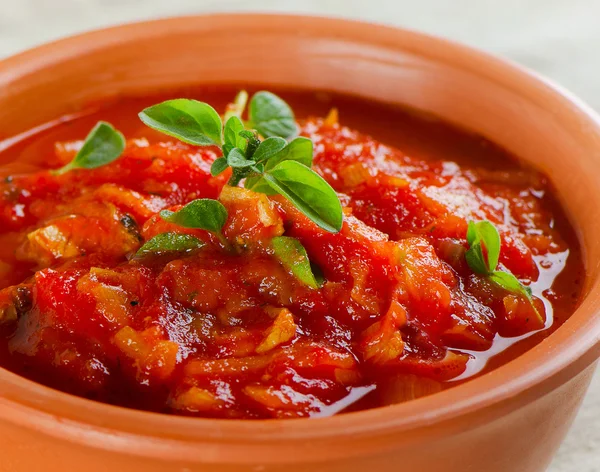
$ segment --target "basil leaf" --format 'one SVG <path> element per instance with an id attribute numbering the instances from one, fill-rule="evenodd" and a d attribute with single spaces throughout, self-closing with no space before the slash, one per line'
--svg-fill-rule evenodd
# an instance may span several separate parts
<path id="1" fill-rule="evenodd" d="M 81 148 L 71 162 L 54 172 L 60 175 L 70 170 L 79 168 L 88 169 L 92 169 L 100 167 L 114 161 L 122 154 L 126 143 L 123 134 L 115 129 L 112 125 L 106 122 L 100 121 L 94 127 L 87 136 Z"/>
<path id="2" fill-rule="evenodd" d="M 480 273 L 489 273 L 495 271 L 498 264 L 501 245 L 500 235 L 495 227 L 491 222 L 487 221 L 474 222 L 470 221 L 468 225 L 467 238 L 470 248 L 466 253 L 467 261 L 473 270 Z M 484 259 L 482 244 L 484 246 L 487 254 L 487 259 Z M 482 262 L 486 269 L 486 272 L 480 272 Z"/>
<path id="3" fill-rule="evenodd" d="M 218 113 L 209 104 L 189 99 L 173 99 L 147 108 L 138 114 L 143 123 L 152 128 L 189 144 L 201 146 L 214 145 L 221 145 L 222 122 Z"/>
<path id="4" fill-rule="evenodd" d="M 209 231 L 219 233 L 226 222 L 228 214 L 226 209 L 221 203 L 216 200 L 208 199 L 197 199 L 187 204 L 176 212 L 165 210 L 160 211 L 160 217 L 164 220 L 186 228 L 203 229 Z"/>
<path id="5" fill-rule="evenodd" d="M 245 130 L 243 130 L 239 132 L 239 136 L 248 140 L 255 138 L 256 138 L 256 134 L 254 131 L 243 129 Z"/>
<path id="6" fill-rule="evenodd" d="M 241 131 L 244 131 L 244 126 L 242 122 L 238 116 L 234 115 L 227 120 L 224 130 L 224 144 L 233 147 L 241 147 L 239 146 L 246 142 L 239 135 Z"/>
<path id="7" fill-rule="evenodd" d="M 507 272 L 501 271 L 495 271 L 489 275 L 490 280 L 494 282 L 494 283 L 508 291 L 516 294 L 520 294 L 531 300 L 532 296 L 531 288 L 524 285 L 512 274 Z"/>
<path id="8" fill-rule="evenodd" d="M 228 165 L 227 160 L 225 157 L 220 157 L 213 162 L 211 166 L 211 170 L 210 171 L 212 176 L 217 176 L 227 169 Z"/>
<path id="9" fill-rule="evenodd" d="M 230 152 L 227 157 L 227 164 L 234 168 L 244 168 L 252 166 L 257 163 L 253 160 L 248 160 L 242 151 L 238 148 L 233 148 Z"/>
<path id="10" fill-rule="evenodd" d="M 137 252 L 135 256 L 137 259 L 149 255 L 158 255 L 176 252 L 188 252 L 202 247 L 206 244 L 194 236 L 185 234 L 181 234 L 169 232 L 160 234 L 152 238 L 143 245 Z"/>
<path id="11" fill-rule="evenodd" d="M 265 162 L 265 169 L 268 170 L 274 167 L 280 163 L 287 160 L 292 160 L 300 163 L 308 167 L 312 167 L 313 153 L 313 144 L 310 139 L 303 137 L 298 137 L 293 140 L 284 148 Z"/>
<path id="12" fill-rule="evenodd" d="M 310 287 L 315 289 L 320 288 L 321 284 L 319 284 L 314 275 L 311 266 L 306 250 L 298 240 L 291 237 L 282 236 L 274 237 L 271 242 L 274 254 L 279 260 L 285 268 L 289 270 L 299 281 Z"/>
<path id="13" fill-rule="evenodd" d="M 298 131 L 293 112 L 287 103 L 277 96 L 272 93 L 265 91 L 255 93 L 251 100 L 249 108 L 249 116 L 251 127 L 255 128 L 262 136 L 268 137 L 278 136 L 284 138 L 288 138 L 296 135 Z"/>
<path id="14" fill-rule="evenodd" d="M 268 195 L 276 195 L 278 192 L 271 187 L 265 180 L 262 175 L 251 175 L 245 179 L 244 187 L 255 192 L 262 193 Z"/>
<path id="15" fill-rule="evenodd" d="M 277 154 L 287 146 L 287 141 L 280 137 L 269 137 L 260 143 L 253 156 L 253 159 L 257 162 L 263 162 L 267 161 Z"/>
<path id="16" fill-rule="evenodd" d="M 475 243 L 477 244 L 472 244 L 466 252 L 465 255 L 466 260 L 469 266 L 475 273 L 483 275 L 488 275 L 490 272 L 488 268 L 487 263 L 484 257 L 482 247 L 480 243 Z"/>
<path id="17" fill-rule="evenodd" d="M 312 170 L 299 162 L 288 160 L 281 163 L 263 174 L 264 179 L 272 189 L 284 196 L 305 215 L 321 228 L 332 233 L 336 233 L 340 231 L 343 221 L 342 207 L 336 193 L 328 183 Z"/>
<path id="18" fill-rule="evenodd" d="M 264 171 L 264 164 L 260 163 L 257 163 L 251 167 L 252 168 L 250 169 L 259 174 L 262 174 Z"/>
<path id="19" fill-rule="evenodd" d="M 228 144 L 224 144 L 222 147 L 222 150 L 223 156 L 227 156 L 231 151 L 233 148 L 232 146 Z"/>

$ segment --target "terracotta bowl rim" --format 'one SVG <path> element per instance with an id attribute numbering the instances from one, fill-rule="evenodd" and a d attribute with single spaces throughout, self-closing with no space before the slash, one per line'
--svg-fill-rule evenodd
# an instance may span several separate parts
<path id="1" fill-rule="evenodd" d="M 514 409 L 556 387 L 552 380 L 559 377 L 561 384 L 596 360 L 600 335 L 600 319 L 588 296 L 592 289 L 600 287 L 600 279 L 587 279 L 587 292 L 580 306 L 567 322 L 543 342 L 518 358 L 486 375 L 432 396 L 397 405 L 324 418 L 289 420 L 222 420 L 180 417 L 134 410 L 105 404 L 69 395 L 30 381 L 0 368 L 0 381 L 8 392 L 0 398 L 0 417 L 10 421 L 97 446 L 101 437 L 104 447 L 122 448 L 134 441 L 145 444 L 156 444 L 157 437 L 184 444 L 216 441 L 231 444 L 251 445 L 266 442 L 287 442 L 299 444 L 306 440 L 343 441 L 351 436 L 383 436 L 393 431 L 426 431 L 433 425 L 480 413 L 483 422 L 490 418 L 484 413 L 495 409 L 495 415 Z M 91 31 L 44 44 L 0 61 L 0 88 L 16 78 L 59 62 L 61 58 L 76 56 L 114 43 L 116 37 L 125 44 L 169 30 L 173 33 L 190 31 L 207 20 L 224 25 L 230 22 L 250 28 L 253 23 L 276 18 L 282 29 L 287 25 L 304 26 L 315 37 L 332 38 L 406 51 L 441 62 L 451 62 L 460 67 L 484 74 L 499 70 L 506 74 L 505 85 L 519 88 L 519 84 L 544 89 L 561 106 L 560 111 L 585 121 L 592 130 L 600 135 L 600 117 L 579 99 L 550 81 L 520 66 L 459 43 L 415 31 L 354 20 L 303 15 L 269 14 L 219 14 L 176 17 L 132 23 Z M 535 361 L 549 348 L 560 348 L 562 355 Z M 575 373 L 565 374 L 565 368 L 580 363 Z M 436 54 L 423 53 L 429 44 Z M 174 456 L 177 452 L 175 448 L 166 453 Z M 293 27 L 287 34 L 294 35 Z"/>

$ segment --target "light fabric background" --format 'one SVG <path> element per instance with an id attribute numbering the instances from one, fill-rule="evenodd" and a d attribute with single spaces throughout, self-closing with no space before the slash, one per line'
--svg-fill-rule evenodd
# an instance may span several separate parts
<path id="1" fill-rule="evenodd" d="M 251 1 L 237 0 L 0 0 L 0 58 L 53 39 L 95 28 L 143 19 L 213 11 L 277 11 L 342 16 L 403 26 L 445 36 L 512 59 L 548 76 L 570 89 L 600 111 L 600 56 L 597 49 L 600 44 L 600 0 L 255 0 Z M 597 377 L 571 432 L 548 472 L 600 472 L 600 376 Z"/>

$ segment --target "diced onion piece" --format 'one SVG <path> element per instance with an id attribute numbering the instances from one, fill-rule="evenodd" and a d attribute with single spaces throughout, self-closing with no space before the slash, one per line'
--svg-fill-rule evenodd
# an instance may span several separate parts
<path id="1" fill-rule="evenodd" d="M 27 243 L 23 250 L 19 251 L 19 259 L 36 261 L 42 266 L 46 266 L 51 265 L 54 259 L 75 257 L 80 253 L 79 249 L 65 233 L 64 234 L 56 223 L 34 230 L 27 235 Z"/>
<path id="2" fill-rule="evenodd" d="M 271 326 L 267 331 L 266 336 L 259 346 L 256 348 L 256 352 L 260 354 L 267 352 L 278 346 L 291 340 L 296 334 L 297 327 L 292 314 L 289 310 L 284 308 L 280 309 L 276 309 L 277 314 L 273 324 Z"/>
<path id="3" fill-rule="evenodd" d="M 374 294 L 369 286 L 369 272 L 370 272 L 368 264 L 358 259 L 355 259 L 350 262 L 349 267 L 354 283 L 351 293 L 351 298 L 360 305 L 367 311 L 374 314 L 379 313 L 380 309 L 379 301 L 378 297 Z"/>
<path id="4" fill-rule="evenodd" d="M 180 410 L 186 410 L 192 412 L 207 412 L 218 408 L 224 406 L 225 402 L 208 390 L 196 387 L 191 387 L 190 389 L 180 394 L 171 402 L 171 406 L 175 409 Z"/>
<path id="5" fill-rule="evenodd" d="M 311 411 L 318 411 L 323 405 L 311 395 L 302 394 L 285 385 L 278 388 L 272 386 L 254 385 L 248 385 L 243 390 L 244 394 L 267 409 L 274 417 L 298 417 L 305 416 Z"/>
<path id="6" fill-rule="evenodd" d="M 151 377 L 161 381 L 167 379 L 173 372 L 176 365 L 179 346 L 176 342 L 165 340 L 158 338 L 160 334 L 160 328 L 154 327 L 148 329 L 142 332 L 137 332 L 133 328 L 126 326 L 117 332 L 113 338 L 113 343 L 128 357 L 133 360 L 137 370 L 137 379 L 141 382 Z"/>
<path id="7" fill-rule="evenodd" d="M 121 328 L 114 336 L 113 339 L 114 344 L 126 355 L 131 358 L 138 359 L 146 356 L 149 352 L 149 348 L 139 333 L 129 326 Z"/>
<path id="8" fill-rule="evenodd" d="M 283 234 L 283 222 L 272 201 L 264 194 L 259 193 L 239 187 L 224 186 L 219 198 L 228 211 L 229 217 L 223 231 L 226 236 L 233 237 L 241 243 L 274 237 Z"/>
<path id="9" fill-rule="evenodd" d="M 163 199 L 155 195 L 143 195 L 136 191 L 114 184 L 103 184 L 94 191 L 94 196 L 97 200 L 111 203 L 117 207 L 132 213 L 145 219 L 149 218 L 156 213 L 157 210 L 164 205 Z"/>
<path id="10" fill-rule="evenodd" d="M 336 381 L 342 385 L 347 386 L 355 385 L 359 383 L 361 379 L 360 371 L 352 369 L 335 369 L 334 373 Z"/>
<path id="11" fill-rule="evenodd" d="M 382 319 L 369 327 L 363 334 L 363 338 L 361 344 L 364 359 L 377 364 L 383 364 L 387 362 L 398 358 L 404 352 L 404 342 L 399 327 L 403 326 L 406 322 L 406 313 L 403 307 L 394 300 L 389 309 Z"/>
<path id="12" fill-rule="evenodd" d="M 345 187 L 353 188 L 373 179 L 367 167 L 362 163 L 353 163 L 341 168 L 339 172 L 340 176 L 342 179 Z"/>
<path id="13" fill-rule="evenodd" d="M 542 302 L 535 298 L 531 301 L 525 297 L 512 294 L 508 294 L 503 298 L 503 302 L 505 310 L 505 317 L 501 331 L 501 335 L 516 336 L 544 328 L 545 318 L 544 307 Z"/>
<path id="14" fill-rule="evenodd" d="M 179 346 L 176 342 L 165 340 L 160 340 L 153 346 L 150 353 L 144 361 L 145 365 L 144 366 L 149 375 L 156 377 L 161 380 L 165 380 L 170 377 L 175 369 L 177 361 L 177 357 Z"/>
<path id="15" fill-rule="evenodd" d="M 119 274 L 113 271 L 97 268 L 92 268 L 88 274 L 79 279 L 77 283 L 77 290 L 81 293 L 86 293 L 92 296 L 96 303 L 96 310 L 102 314 L 109 322 L 121 326 L 127 324 L 130 308 L 131 295 L 118 285 L 109 285 L 105 283 L 99 282 L 96 274 L 103 273 L 104 278 L 118 278 Z"/>

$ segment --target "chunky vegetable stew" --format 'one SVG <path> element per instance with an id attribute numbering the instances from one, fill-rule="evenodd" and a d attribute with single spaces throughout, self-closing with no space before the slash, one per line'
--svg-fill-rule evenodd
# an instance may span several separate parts
<path id="1" fill-rule="evenodd" d="M 582 269 L 578 243 L 544 176 L 517 163 L 511 156 L 487 141 L 426 116 L 341 96 L 295 92 L 281 93 L 289 103 L 269 92 L 246 93 L 224 87 L 182 92 L 199 100 L 166 97 L 123 100 L 99 105 L 4 146 L 0 156 L 0 364 L 22 375 L 62 391 L 113 404 L 160 412 L 218 418 L 280 418 L 318 416 L 397 403 L 436 393 L 510 361 L 557 329 L 577 306 Z"/>

